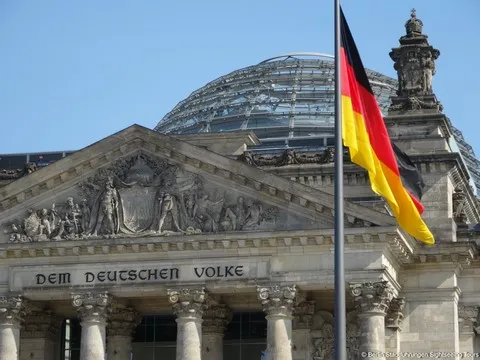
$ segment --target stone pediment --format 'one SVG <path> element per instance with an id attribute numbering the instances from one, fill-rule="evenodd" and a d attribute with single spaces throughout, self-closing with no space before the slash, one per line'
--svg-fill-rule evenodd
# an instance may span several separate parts
<path id="1" fill-rule="evenodd" d="M 4 230 L 0 236 L 0 242 L 26 242 L 147 236 L 156 236 L 244 231 L 270 231 L 327 228 L 333 227 L 333 196 L 304 185 L 296 183 L 183 141 L 134 125 L 4 187 L 0 191 L 0 223 Z M 391 217 L 361 206 L 345 202 L 346 226 L 383 226 L 396 224 Z"/>

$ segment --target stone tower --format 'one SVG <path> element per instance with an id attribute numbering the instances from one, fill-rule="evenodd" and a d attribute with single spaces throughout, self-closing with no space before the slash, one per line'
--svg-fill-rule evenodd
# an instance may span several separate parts
<path id="1" fill-rule="evenodd" d="M 436 237 L 437 242 L 457 241 L 458 230 L 466 229 L 468 223 L 474 224 L 480 222 L 477 201 L 469 184 L 469 177 L 466 166 L 460 155 L 452 144 L 453 138 L 452 127 L 449 119 L 443 112 L 443 107 L 437 99 L 432 86 L 433 75 L 435 74 L 435 62 L 441 53 L 429 44 L 427 35 L 423 34 L 423 22 L 417 18 L 415 10 L 412 10 L 410 19 L 405 24 L 406 34 L 399 39 L 400 46 L 391 50 L 390 56 L 394 62 L 394 67 L 398 75 L 398 87 L 397 96 L 392 98 L 388 114 L 385 121 L 392 140 L 410 156 L 422 173 L 425 184 L 422 202 L 425 206 L 424 218 Z"/>

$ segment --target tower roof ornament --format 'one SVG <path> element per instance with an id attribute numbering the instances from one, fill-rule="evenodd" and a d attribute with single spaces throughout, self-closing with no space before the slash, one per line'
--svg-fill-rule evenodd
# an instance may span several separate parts
<path id="1" fill-rule="evenodd" d="M 398 86 L 397 97 L 391 98 L 392 104 L 388 111 L 420 111 L 441 112 L 442 108 L 433 91 L 432 84 L 433 77 L 435 73 L 435 62 L 441 53 L 429 44 L 427 35 L 422 33 L 423 26 L 423 22 L 417 18 L 416 9 L 411 9 L 410 18 L 405 24 L 406 34 L 399 38 L 400 46 L 391 50 L 390 56 L 394 62 L 394 67 L 398 75 Z"/>
<path id="2" fill-rule="evenodd" d="M 415 37 L 421 35 L 422 35 L 423 22 L 419 19 L 416 16 L 416 9 L 413 8 L 411 11 L 411 16 L 410 18 L 405 24 L 406 31 L 407 37 Z"/>

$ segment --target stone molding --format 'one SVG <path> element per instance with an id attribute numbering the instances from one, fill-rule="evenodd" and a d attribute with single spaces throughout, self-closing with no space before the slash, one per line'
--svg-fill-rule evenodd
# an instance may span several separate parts
<path id="1" fill-rule="evenodd" d="M 313 322 L 313 318 L 315 311 L 315 301 L 302 301 L 295 306 L 293 310 L 293 329 L 311 329 Z"/>
<path id="2" fill-rule="evenodd" d="M 351 290 L 357 310 L 360 316 L 366 314 L 381 315 L 385 316 L 393 298 L 394 292 L 392 287 L 388 281 L 381 281 L 377 282 L 367 282 L 354 284 L 350 284 Z"/>
<path id="3" fill-rule="evenodd" d="M 142 317 L 133 308 L 129 307 L 121 307 L 117 305 L 114 305 L 110 314 L 108 318 L 107 331 L 107 336 L 120 336 L 131 337 L 139 324 L 140 324 Z"/>
<path id="4" fill-rule="evenodd" d="M 448 288 L 421 288 L 404 290 L 404 294 L 408 299 L 409 302 L 420 302 L 424 303 L 435 302 L 458 302 L 462 292 L 459 287 L 452 287 Z"/>
<path id="5" fill-rule="evenodd" d="M 26 317 L 22 327 L 21 334 L 22 338 L 31 338 L 40 339 L 38 338 L 48 339 L 54 341 L 58 338 L 63 320 L 63 317 L 60 316 L 49 310 L 43 311 L 36 311 L 31 313 Z"/>
<path id="6" fill-rule="evenodd" d="M 22 295 L 18 295 L 16 296 L 0 296 L 0 324 L 5 325 L 19 326 L 23 320 L 25 316 L 25 310 Z"/>
<path id="7" fill-rule="evenodd" d="M 194 318 L 201 319 L 206 306 L 205 302 L 206 302 L 207 295 L 204 288 L 183 288 L 181 289 L 168 289 L 167 292 L 169 301 L 172 305 L 173 311 L 175 315 L 179 318 Z"/>
<path id="8" fill-rule="evenodd" d="M 401 329 L 401 324 L 404 318 L 404 313 L 403 313 L 405 305 L 405 298 L 393 298 L 390 303 L 390 307 L 389 308 L 385 319 L 385 323 L 387 328 L 396 329 Z"/>
<path id="9" fill-rule="evenodd" d="M 222 304 L 217 304 L 209 307 L 205 310 L 203 314 L 202 333 L 205 334 L 209 333 L 220 334 L 224 334 L 226 327 L 232 318 L 232 312 L 226 305 Z"/>
<path id="10" fill-rule="evenodd" d="M 296 293 L 296 289 L 295 285 L 269 285 L 271 286 L 258 287 L 257 290 L 258 299 L 262 301 L 263 311 L 269 316 L 284 316 L 288 317 L 292 315 Z"/>
<path id="11" fill-rule="evenodd" d="M 131 239 L 115 239 L 85 240 L 18 244 L 14 243 L 6 244 L 0 244 L 0 259 L 13 259 L 28 258 L 78 256 L 105 255 L 112 253 L 124 254 L 131 253 L 171 252 L 189 250 L 196 251 L 203 250 L 228 249 L 233 247 L 244 248 L 267 248 L 320 245 L 332 245 L 334 241 L 334 233 L 333 229 L 300 230 L 265 232 L 256 233 L 253 239 L 251 233 L 242 232 L 218 234 L 174 235 L 163 238 L 136 238 L 134 243 Z M 404 250 L 398 250 L 406 255 L 410 254 L 412 250 L 410 245 L 400 238 L 395 226 L 387 227 L 369 227 L 367 234 L 364 228 L 345 228 L 345 242 L 349 244 L 358 244 L 371 243 L 382 244 L 394 241 L 396 247 Z M 399 258 L 402 263 L 409 262 L 407 257 Z"/>
<path id="12" fill-rule="evenodd" d="M 106 292 L 86 292 L 88 293 L 72 294 L 72 303 L 74 307 L 75 307 L 80 318 L 81 322 L 97 322 L 106 321 L 111 310 L 110 304 L 111 306 L 112 297 Z"/>

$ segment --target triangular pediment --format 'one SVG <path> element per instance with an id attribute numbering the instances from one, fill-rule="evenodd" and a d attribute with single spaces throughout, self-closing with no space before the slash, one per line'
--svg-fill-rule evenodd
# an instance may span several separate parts
<path id="1" fill-rule="evenodd" d="M 333 196 L 318 190 L 280 177 L 170 136 L 161 134 L 140 126 L 134 125 L 12 183 L 0 189 L 0 223 L 4 228 L 0 242 L 22 242 L 104 237 L 159 236 L 173 234 L 213 233 L 218 232 L 292 230 L 334 227 Z M 388 215 L 345 201 L 346 226 L 383 226 L 394 225 L 395 221 Z"/>

